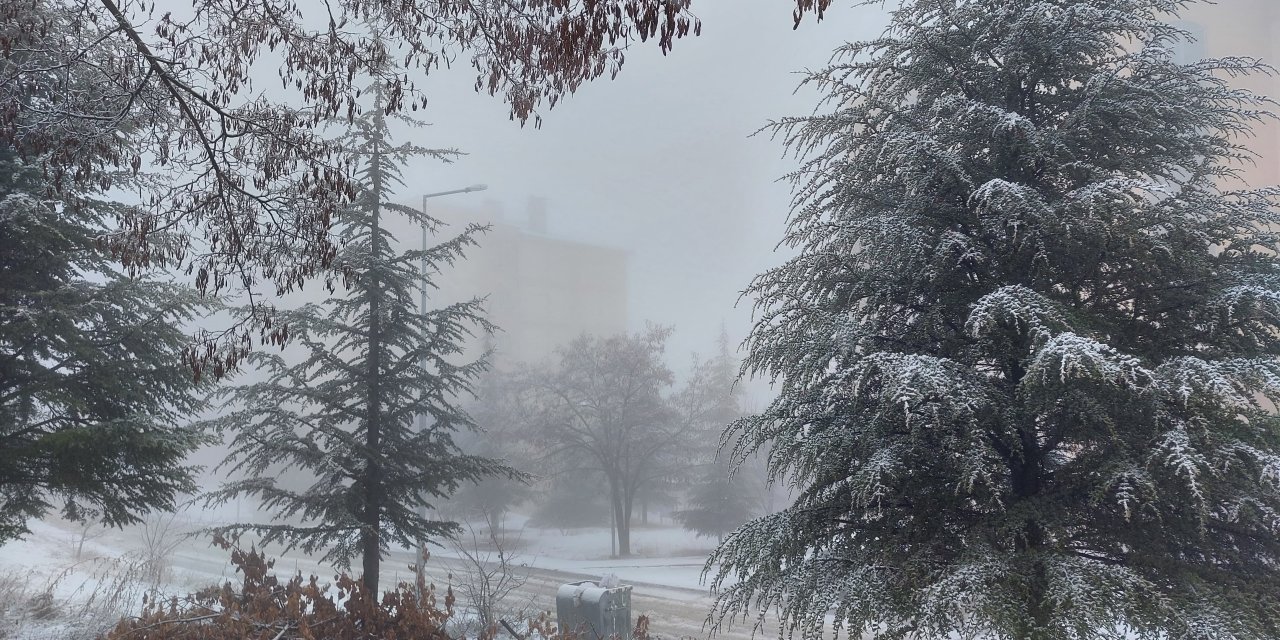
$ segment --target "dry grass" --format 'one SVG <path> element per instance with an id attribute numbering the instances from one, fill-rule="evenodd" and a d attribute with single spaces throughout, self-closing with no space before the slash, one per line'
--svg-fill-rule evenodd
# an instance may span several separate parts
<path id="1" fill-rule="evenodd" d="M 7 640 L 31 640 L 57 638 L 61 640 L 91 640 L 111 628 L 122 616 L 131 615 L 141 610 L 144 595 L 152 594 L 156 587 L 147 579 L 148 573 L 144 560 L 136 555 L 116 559 L 96 559 L 69 565 L 52 576 L 40 576 L 27 571 L 16 570 L 0 573 L 0 638 Z"/>

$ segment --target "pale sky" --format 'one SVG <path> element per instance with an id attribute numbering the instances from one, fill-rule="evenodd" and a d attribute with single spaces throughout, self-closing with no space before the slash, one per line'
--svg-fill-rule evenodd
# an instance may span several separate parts
<path id="1" fill-rule="evenodd" d="M 631 50 L 617 80 L 599 79 L 543 115 L 541 130 L 508 121 L 506 104 L 472 90 L 473 76 L 465 64 L 455 71 L 435 72 L 424 86 L 433 100 L 422 117 L 433 125 L 413 132 L 414 142 L 430 147 L 455 147 L 469 154 L 450 166 L 423 160 L 405 173 L 423 194 L 486 182 L 490 190 L 432 201 L 440 206 L 482 206 L 487 199 L 498 201 L 508 221 L 523 221 L 529 196 L 546 197 L 551 235 L 626 249 L 630 256 L 629 325 L 636 331 L 648 320 L 677 327 L 667 352 L 672 366 L 683 366 L 691 351 L 711 352 L 723 320 L 735 342 L 745 336 L 750 322 L 750 301 L 734 304 L 754 274 L 782 260 L 772 249 L 782 237 L 790 189 L 775 180 L 798 164 L 782 157 L 783 145 L 765 135 L 748 137 L 770 119 L 811 112 L 817 96 L 811 91 L 793 95 L 801 69 L 823 67 L 836 45 L 880 34 L 888 18 L 875 8 L 834 7 L 821 24 L 810 18 L 795 31 L 788 0 L 694 0 L 694 11 L 703 21 L 703 35 L 680 40 L 665 58 L 653 42 Z M 419 203 L 417 188 L 401 192 L 406 203 Z"/>

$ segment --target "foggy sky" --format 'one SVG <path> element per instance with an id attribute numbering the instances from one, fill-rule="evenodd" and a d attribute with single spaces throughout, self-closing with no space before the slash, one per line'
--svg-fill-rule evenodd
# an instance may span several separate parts
<path id="1" fill-rule="evenodd" d="M 735 304 L 754 274 L 784 259 L 772 251 L 783 235 L 789 200 L 789 187 L 775 180 L 798 164 L 781 156 L 784 147 L 764 134 L 748 137 L 772 118 L 810 113 L 818 96 L 809 90 L 793 95 L 803 68 L 821 68 L 839 44 L 880 34 L 888 19 L 879 9 L 834 7 L 820 24 L 811 16 L 795 31 L 788 0 L 694 0 L 694 12 L 703 22 L 703 35 L 677 41 L 673 51 L 664 58 L 653 41 L 632 49 L 617 80 L 597 79 L 544 115 L 540 130 L 508 121 L 507 106 L 496 98 L 475 93 L 470 66 L 434 72 L 423 86 L 431 100 L 426 112 L 415 114 L 433 125 L 411 132 L 412 141 L 428 147 L 454 147 L 468 154 L 449 166 L 423 158 L 405 170 L 411 188 L 400 191 L 401 200 L 417 206 L 421 194 L 486 182 L 490 190 L 429 201 L 439 207 L 482 207 L 486 200 L 498 201 L 508 222 L 523 221 L 528 197 L 546 197 L 549 235 L 625 249 L 629 252 L 629 325 L 634 332 L 650 321 L 677 327 L 668 345 L 668 362 L 682 369 L 692 351 L 711 354 L 723 320 L 736 346 L 750 326 L 750 300 Z"/>

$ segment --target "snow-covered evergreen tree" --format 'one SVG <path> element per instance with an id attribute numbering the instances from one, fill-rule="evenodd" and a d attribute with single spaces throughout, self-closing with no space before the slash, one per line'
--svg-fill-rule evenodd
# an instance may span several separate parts
<path id="1" fill-rule="evenodd" d="M 104 197 L 102 189 L 76 185 L 56 190 L 39 157 L 24 158 L 0 144 L 0 543 L 28 532 L 26 522 L 55 510 L 74 520 L 96 519 L 117 526 L 134 523 L 150 511 L 173 509 L 179 495 L 194 490 L 193 471 L 185 458 L 205 440 L 190 424 L 191 414 L 201 408 L 203 392 L 182 359 L 189 342 L 182 326 L 206 309 L 193 290 L 126 274 L 97 241 L 112 230 L 112 220 L 128 207 Z M 101 181 L 127 184 L 136 177 L 103 169 Z"/>
<path id="2" fill-rule="evenodd" d="M 525 385 L 512 373 L 491 369 L 483 374 L 474 386 L 475 398 L 464 407 L 475 421 L 479 429 L 459 434 L 458 442 L 461 449 L 468 454 L 504 460 L 508 464 L 526 474 L 535 471 L 534 456 L 528 441 L 529 421 Z M 507 512 L 532 496 L 534 491 L 526 476 L 497 475 L 475 484 L 462 485 L 451 497 L 448 512 L 467 519 L 483 518 L 491 530 L 500 525 Z"/>
<path id="3" fill-rule="evenodd" d="M 410 547 L 458 532 L 457 523 L 424 517 L 424 510 L 465 483 L 511 472 L 497 461 L 461 453 L 452 435 L 475 426 L 460 404 L 471 394 L 473 382 L 488 367 L 485 359 L 459 363 L 466 342 L 476 331 L 491 330 L 478 298 L 421 313 L 416 302 L 422 280 L 459 260 L 483 228 L 472 224 L 457 236 L 425 251 L 398 252 L 383 221 L 391 213 L 439 231 L 442 222 L 390 199 L 394 187 L 403 183 L 398 169 L 412 156 L 442 156 L 442 152 L 392 143 L 381 102 L 356 118 L 347 135 L 348 146 L 363 164 L 361 189 L 336 225 L 341 248 L 336 258 L 350 273 L 347 292 L 279 315 L 307 354 L 299 361 L 265 351 L 250 353 L 249 360 L 267 375 L 266 381 L 228 389 L 235 411 L 214 421 L 217 428 L 233 436 L 227 471 L 248 476 L 228 483 L 210 497 L 216 501 L 252 496 L 279 519 L 272 523 L 240 523 L 225 530 L 262 534 L 264 542 L 277 542 L 309 552 L 323 551 L 325 559 L 345 568 L 356 555 L 362 558 L 363 583 L 376 592 L 380 562 L 392 543 Z M 279 475 L 301 472 L 315 479 L 300 491 L 278 482 Z M 425 431 L 416 425 L 420 414 L 429 418 Z M 424 277 L 418 271 L 419 260 L 431 266 Z"/>
<path id="4" fill-rule="evenodd" d="M 791 178 L 797 190 L 786 241 L 799 255 L 758 277 L 750 288 L 761 316 L 749 340 L 748 369 L 777 380 L 781 394 L 764 412 L 737 423 L 737 456 L 772 443 L 770 473 L 796 487 L 794 505 L 739 527 L 714 554 L 718 621 L 779 605 L 785 626 L 807 638 L 819 638 L 827 615 L 852 635 L 901 638 L 1274 638 L 1280 634 L 1280 437 L 1274 409 L 1280 397 L 1280 271 L 1275 190 L 1243 190 L 1235 176 L 1251 125 L 1264 118 L 1265 100 L 1229 85 L 1230 77 L 1266 69 L 1255 60 L 1234 58 L 1177 65 L 1170 52 L 1183 35 L 1170 25 L 1183 0 L 903 0 L 881 38 L 842 47 L 830 66 L 809 78 L 829 99 L 814 115 L 783 120 L 772 127 L 804 161 Z"/>
<path id="5" fill-rule="evenodd" d="M 673 513 L 674 517 L 685 529 L 693 532 L 698 536 L 722 538 L 753 516 L 758 500 L 750 485 L 740 477 L 732 477 L 727 464 L 716 461 L 702 467 L 688 496 L 686 507 Z"/>
<path id="6" fill-rule="evenodd" d="M 732 474 L 729 455 L 719 455 L 721 437 L 728 426 L 743 415 L 740 405 L 740 393 L 736 383 L 740 364 L 732 353 L 727 332 L 722 326 L 715 356 L 705 361 L 695 361 L 689 381 L 672 401 L 689 422 L 698 443 L 691 476 L 692 484 L 683 507 L 674 513 L 675 518 L 687 529 L 699 535 L 720 538 L 746 521 L 757 512 L 757 490 L 759 483 L 753 474 Z"/>
<path id="7" fill-rule="evenodd" d="M 195 291 L 154 280 L 155 252 L 129 250 L 130 238 L 118 221 L 141 214 L 141 209 L 113 198 L 145 187 L 155 176 L 127 163 L 136 153 L 134 132 L 146 122 L 129 113 L 128 104 L 158 99 L 155 91 L 119 91 L 103 76 L 122 50 L 109 45 L 89 51 L 79 49 L 89 32 L 80 22 L 41 4 L 1 7 L 0 106 L 0 156 L 0 543 L 27 532 L 27 521 L 57 510 L 71 519 L 98 519 L 115 526 L 137 522 L 150 511 L 172 509 L 180 495 L 195 488 L 186 456 L 203 441 L 200 432 L 190 428 L 191 413 L 199 410 L 203 393 L 184 360 L 190 354 L 184 326 L 208 309 Z M 76 47 L 79 66 L 62 65 L 47 47 L 14 44 L 23 26 L 39 25 L 29 35 Z M 175 238 L 170 228 L 152 227 L 157 252 L 172 249 Z M 36 141 L 61 138 L 65 143 L 47 147 Z"/>

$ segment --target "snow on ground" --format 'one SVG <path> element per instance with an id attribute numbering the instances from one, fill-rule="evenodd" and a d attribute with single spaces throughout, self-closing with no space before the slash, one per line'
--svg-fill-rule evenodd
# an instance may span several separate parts
<path id="1" fill-rule="evenodd" d="M 520 560 L 538 568 L 596 577 L 613 574 L 625 583 L 707 591 L 701 576 L 707 558 L 715 545 L 715 540 L 695 538 L 692 533 L 673 526 L 634 526 L 631 533 L 632 558 L 611 558 L 610 531 L 607 527 L 572 529 L 540 529 L 526 526 L 523 517 L 513 515 L 504 523 L 508 536 L 518 538 Z M 432 552 L 447 557 L 453 557 L 449 549 Z"/>
<path id="2" fill-rule="evenodd" d="M 45 638 L 85 639 L 110 626 L 115 619 L 140 609 L 143 593 L 183 594 L 236 577 L 224 551 L 211 547 L 206 536 L 182 537 L 212 523 L 210 514 L 193 513 L 122 530 L 82 526 L 57 520 L 30 522 L 31 534 L 20 540 L 0 545 L 0 616 L 9 632 L 0 634 L 6 640 Z M 624 583 L 672 598 L 689 598 L 688 589 L 707 594 L 700 574 L 715 541 L 697 538 L 675 526 L 634 526 L 632 533 L 632 558 L 610 558 L 610 530 L 606 527 L 564 530 L 527 527 L 524 517 L 513 515 L 504 523 L 517 563 L 563 575 L 565 582 L 615 575 Z M 276 567 L 282 573 L 333 575 L 333 570 L 297 553 L 282 554 L 267 550 L 278 559 Z M 446 548 L 432 548 L 432 556 L 442 561 L 457 560 L 456 551 Z M 160 564 L 155 572 L 148 564 L 149 557 Z M 399 566 L 389 558 L 387 566 Z"/>
<path id="3" fill-rule="evenodd" d="M 148 571 L 138 555 L 122 554 L 93 540 L 82 539 L 83 528 L 36 521 L 28 524 L 32 533 L 22 540 L 0 545 L 0 618 L 4 623 L 0 637 L 13 640 L 60 638 L 66 640 L 91 638 L 110 626 L 123 615 L 140 609 L 143 595 L 153 588 L 147 578 Z"/>

